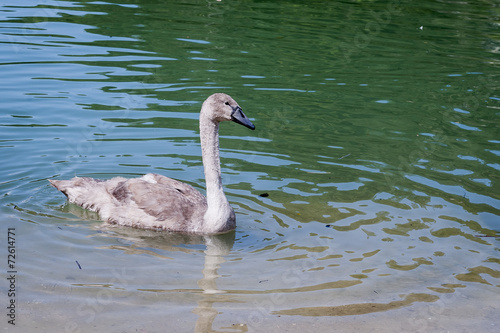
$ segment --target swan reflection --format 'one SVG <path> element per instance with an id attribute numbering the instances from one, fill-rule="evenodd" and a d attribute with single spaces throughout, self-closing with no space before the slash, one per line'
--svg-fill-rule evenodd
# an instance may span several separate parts
<path id="1" fill-rule="evenodd" d="M 218 303 L 231 303 L 236 301 L 226 291 L 217 287 L 217 280 L 220 276 L 218 271 L 226 261 L 226 256 L 231 252 L 235 239 L 235 231 L 217 235 L 195 235 L 159 232 L 106 225 L 101 225 L 97 228 L 103 232 L 104 228 L 107 232 L 98 234 L 102 236 L 115 238 L 125 245 L 110 245 L 108 249 L 120 250 L 125 253 L 139 255 L 146 254 L 163 259 L 171 259 L 176 256 L 174 252 L 195 253 L 204 253 L 203 266 L 198 270 L 202 273 L 197 283 L 199 289 L 178 288 L 174 289 L 159 285 L 152 288 L 143 288 L 144 284 L 137 290 L 143 292 L 152 292 L 158 294 L 184 293 L 196 294 L 200 297 L 191 313 L 197 314 L 197 321 L 193 332 L 247 332 L 247 326 L 238 324 L 231 327 L 224 327 L 222 331 L 211 328 L 219 312 L 213 304 Z M 168 255 L 164 252 L 172 253 Z"/>

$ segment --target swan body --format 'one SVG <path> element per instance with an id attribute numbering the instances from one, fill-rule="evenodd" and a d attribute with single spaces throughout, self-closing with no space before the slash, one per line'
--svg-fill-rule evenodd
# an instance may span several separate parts
<path id="1" fill-rule="evenodd" d="M 135 179 L 129 179 L 118 177 L 107 180 L 101 180 L 85 177 L 76 177 L 70 180 L 49 180 L 51 184 L 66 195 L 69 202 L 76 204 L 86 209 L 98 212 L 101 218 L 108 223 L 147 229 L 154 229 L 178 232 L 211 234 L 225 232 L 235 228 L 235 214 L 226 197 L 222 187 L 220 163 L 218 130 L 220 121 L 233 121 L 254 130 L 255 127 L 242 111 L 239 105 L 227 94 L 217 93 L 208 97 L 203 104 L 200 113 L 200 137 L 206 184 L 206 197 L 189 185 L 161 175 L 151 173 Z"/>

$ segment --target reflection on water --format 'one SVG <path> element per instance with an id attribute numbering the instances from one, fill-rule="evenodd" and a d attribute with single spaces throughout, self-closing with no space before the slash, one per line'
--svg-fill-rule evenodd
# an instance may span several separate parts
<path id="1" fill-rule="evenodd" d="M 498 75 L 498 8 L 494 2 L 467 3 L 392 1 L 295 2 L 291 3 L 215 1 L 156 2 L 152 1 L 30 1 L 0 5 L 0 65 L 3 80 L 0 119 L 0 151 L 4 173 L 0 173 L 0 210 L 4 227 L 17 227 L 20 275 L 19 321 L 24 330 L 71 331 L 197 331 L 309 331 L 315 324 L 321 332 L 334 323 L 339 330 L 432 331 L 461 329 L 497 332 L 499 304 L 500 159 Z M 96 178 L 133 177 L 153 171 L 178 179 L 205 191 L 198 133 L 198 113 L 203 99 L 217 90 L 233 95 L 259 129 L 250 134 L 232 126 L 221 126 L 222 177 L 227 195 L 237 214 L 236 232 L 210 237 L 167 234 L 101 225 L 95 214 L 65 203 L 63 196 L 48 185 L 47 179 L 89 175 Z"/>
<path id="2" fill-rule="evenodd" d="M 213 303 L 231 302 L 231 297 L 226 297 L 222 294 L 227 291 L 221 290 L 217 287 L 218 269 L 226 262 L 225 258 L 230 252 L 234 243 L 235 233 L 231 232 L 220 235 L 189 235 L 162 233 L 155 235 L 151 232 L 136 231 L 137 235 L 133 236 L 128 231 L 116 233 L 116 228 L 112 226 L 106 226 L 113 231 L 114 237 L 118 236 L 123 239 L 127 239 L 132 245 L 131 247 L 125 246 L 118 247 L 114 246 L 109 247 L 110 249 L 121 250 L 129 254 L 144 254 L 156 256 L 165 259 L 171 259 L 158 254 L 158 250 L 169 252 L 183 251 L 189 253 L 193 251 L 192 246 L 202 246 L 206 247 L 202 272 L 202 278 L 197 282 L 199 289 L 185 290 L 187 289 L 137 289 L 141 291 L 155 293 L 171 293 L 184 292 L 197 293 L 202 292 L 201 297 L 197 302 L 197 307 L 192 310 L 198 317 L 195 327 L 195 332 L 215 332 L 212 327 L 218 312 Z M 246 332 L 246 325 L 237 325 L 233 328 Z M 144 247 L 153 247 L 153 250 L 145 250 Z"/>

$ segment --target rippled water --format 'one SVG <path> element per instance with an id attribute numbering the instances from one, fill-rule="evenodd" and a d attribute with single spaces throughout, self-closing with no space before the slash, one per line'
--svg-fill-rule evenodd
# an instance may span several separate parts
<path id="1" fill-rule="evenodd" d="M 16 328 L 24 331 L 187 332 L 331 331 L 462 331 L 497 332 L 500 306 L 500 95 L 499 90 L 500 11 L 496 1 L 466 2 L 440 1 L 352 1 L 332 2 L 196 1 L 28 1 L 3 3 L 0 8 L 0 71 L 1 75 L 0 138 L 0 210 L 3 231 L 2 252 L 7 256 L 7 229 L 16 228 Z M 221 91 L 232 95 L 258 128 L 253 132 L 232 124 L 221 125 L 221 151 L 223 178 L 227 195 L 237 214 L 237 231 L 220 236 L 186 236 L 102 225 L 96 215 L 66 203 L 64 196 L 48 185 L 47 179 L 65 179 L 76 175 L 100 178 L 131 177 L 150 172 L 160 173 L 204 189 L 197 120 L 202 101 L 211 93 Z M 3 312 L 0 326 L 14 329 Z M 10 288 L 4 281 L 0 287 L 5 296 Z M 9 271 L 4 258 L 3 274 Z"/>

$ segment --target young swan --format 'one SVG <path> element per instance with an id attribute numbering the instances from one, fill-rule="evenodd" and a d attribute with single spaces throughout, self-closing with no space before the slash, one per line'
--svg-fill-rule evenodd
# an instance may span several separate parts
<path id="1" fill-rule="evenodd" d="M 226 197 L 222 187 L 219 151 L 219 140 L 218 131 L 220 121 L 232 121 L 254 130 L 255 127 L 242 111 L 239 105 L 228 94 L 217 93 L 208 97 L 203 104 L 200 113 L 200 137 L 206 184 L 206 198 L 199 192 L 191 186 L 170 178 L 160 175 L 151 173 L 135 179 L 127 179 L 119 177 L 104 181 L 85 177 L 76 177 L 70 180 L 49 180 L 51 184 L 66 195 L 69 201 L 84 208 L 98 212 L 101 218 L 109 223 L 148 229 L 158 229 L 167 231 L 210 234 L 226 232 L 235 228 L 235 214 Z"/>

